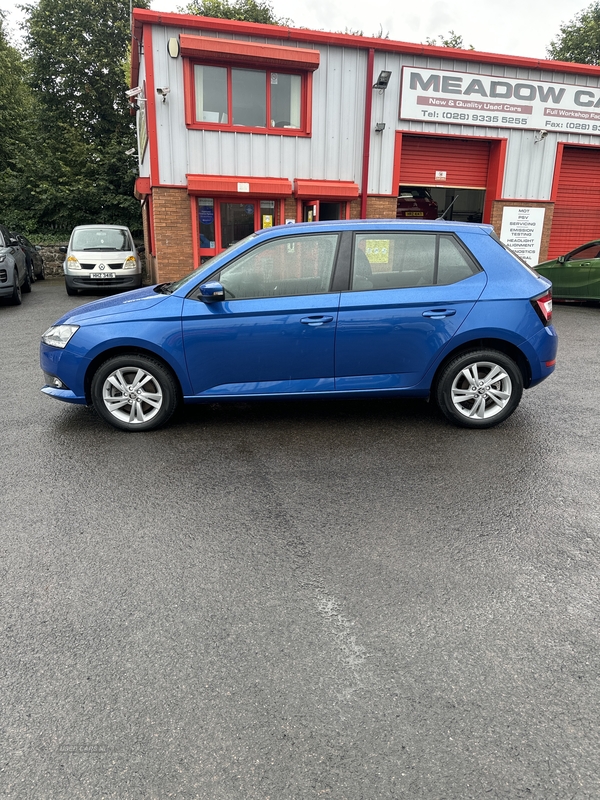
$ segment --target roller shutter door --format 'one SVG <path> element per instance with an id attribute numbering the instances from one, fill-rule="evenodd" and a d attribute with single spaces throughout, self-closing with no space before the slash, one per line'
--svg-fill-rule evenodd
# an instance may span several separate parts
<path id="1" fill-rule="evenodd" d="M 550 239 L 548 258 L 551 259 L 568 252 L 580 244 L 600 238 L 600 149 L 570 147 L 564 146 Z"/>
<path id="2" fill-rule="evenodd" d="M 442 186 L 482 189 L 486 189 L 490 154 L 490 143 L 483 140 L 403 135 L 400 165 L 400 185 Z M 446 180 L 436 179 L 436 171 L 446 172 Z"/>

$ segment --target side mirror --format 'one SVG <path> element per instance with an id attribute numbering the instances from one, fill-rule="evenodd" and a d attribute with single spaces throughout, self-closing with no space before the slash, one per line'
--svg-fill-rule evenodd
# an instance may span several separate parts
<path id="1" fill-rule="evenodd" d="M 138 253 L 142 253 L 145 252 L 145 247 L 143 244 L 136 247 Z"/>
<path id="2" fill-rule="evenodd" d="M 59 246 L 59 251 L 60 253 L 64 253 L 66 254 L 68 249 L 67 246 Z"/>
<path id="3" fill-rule="evenodd" d="M 42 249 L 40 245 L 36 245 L 38 246 L 35 246 L 35 250 L 39 252 L 41 252 L 41 248 Z"/>
<path id="4" fill-rule="evenodd" d="M 21 245 L 20 244 L 18 240 L 16 238 L 12 237 L 9 240 L 9 245 L 13 247 L 17 247 Z"/>
<path id="5" fill-rule="evenodd" d="M 225 294 L 224 287 L 218 281 L 212 281 L 199 286 L 199 299 L 205 303 L 220 302 L 225 300 Z"/>
<path id="6" fill-rule="evenodd" d="M 566 255 L 562 255 L 557 258 L 558 263 L 562 263 L 561 264 L 565 263 L 566 259 Z"/>

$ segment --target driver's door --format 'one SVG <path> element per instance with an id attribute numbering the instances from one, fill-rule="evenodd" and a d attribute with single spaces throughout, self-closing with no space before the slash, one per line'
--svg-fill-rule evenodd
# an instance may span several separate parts
<path id="1" fill-rule="evenodd" d="M 316 393 L 334 390 L 334 345 L 340 295 L 330 291 L 339 235 L 335 232 L 312 235 L 290 235 L 268 240 L 242 255 L 210 278 L 220 282 L 225 290 L 225 300 L 212 303 L 203 302 L 194 290 L 183 303 L 183 335 L 187 364 L 195 395 L 217 397 L 254 396 L 293 393 Z"/>
<path id="2" fill-rule="evenodd" d="M 565 256 L 565 261 L 554 270 L 552 276 L 554 297 L 573 299 L 587 299 L 589 295 L 590 271 L 599 263 L 598 258 L 600 251 L 600 242 L 589 243 L 573 251 Z"/>

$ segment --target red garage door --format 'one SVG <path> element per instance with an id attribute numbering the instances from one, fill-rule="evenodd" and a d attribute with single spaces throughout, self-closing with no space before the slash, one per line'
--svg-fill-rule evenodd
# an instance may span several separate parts
<path id="1" fill-rule="evenodd" d="M 549 260 L 566 253 L 580 244 L 600 238 L 600 148 L 583 148 L 564 146 L 555 198 L 555 204 L 548 255 Z"/>
<path id="2" fill-rule="evenodd" d="M 450 138 L 431 136 L 414 136 L 403 134 L 400 167 L 400 185 L 422 185 L 426 186 L 445 185 L 452 187 L 486 189 L 488 182 L 488 173 L 490 157 L 490 142 L 485 140 Z M 436 172 L 446 172 L 445 180 L 436 179 Z"/>

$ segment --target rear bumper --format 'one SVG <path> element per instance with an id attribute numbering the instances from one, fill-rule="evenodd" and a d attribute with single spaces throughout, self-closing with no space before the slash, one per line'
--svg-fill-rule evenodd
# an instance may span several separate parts
<path id="1" fill-rule="evenodd" d="M 527 344 L 532 348 L 533 352 L 528 355 L 531 371 L 531 381 L 528 388 L 535 386 L 550 375 L 554 371 L 558 347 L 558 337 L 554 326 L 551 325 L 544 328 L 528 340 Z"/>

